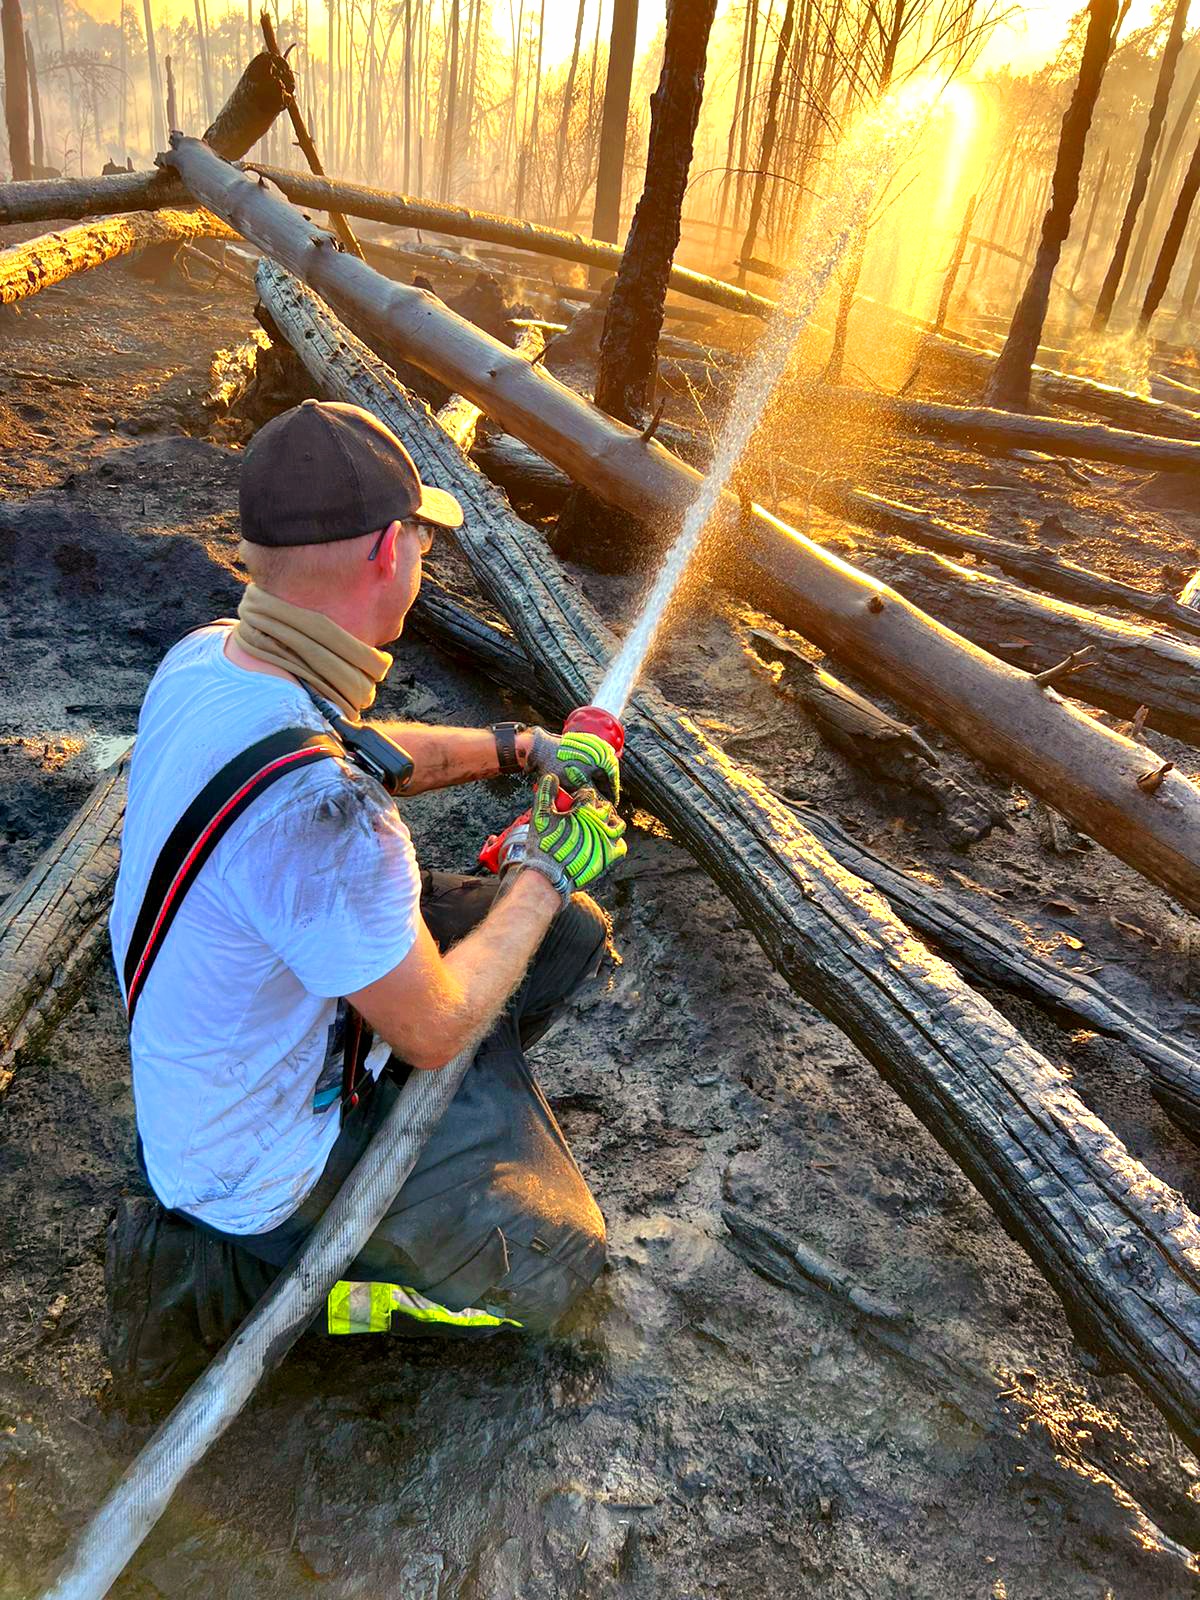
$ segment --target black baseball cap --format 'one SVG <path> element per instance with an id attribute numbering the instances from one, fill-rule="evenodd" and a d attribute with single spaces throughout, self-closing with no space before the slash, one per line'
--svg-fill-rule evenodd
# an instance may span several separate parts
<path id="1" fill-rule="evenodd" d="M 271 420 L 254 437 L 244 453 L 239 492 L 239 505 L 243 539 L 262 546 L 287 547 L 342 541 L 379 530 L 394 521 L 413 517 L 450 529 L 462 525 L 463 509 L 452 494 L 423 484 L 415 464 L 401 442 L 382 422 L 364 409 L 345 403 L 308 400 Z"/>

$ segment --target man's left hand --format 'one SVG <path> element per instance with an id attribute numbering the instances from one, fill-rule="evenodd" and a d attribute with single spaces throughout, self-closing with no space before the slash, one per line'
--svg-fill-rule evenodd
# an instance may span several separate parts
<path id="1" fill-rule="evenodd" d="M 592 788 L 615 804 L 620 798 L 619 761 L 610 744 L 594 734 L 577 731 L 558 736 L 538 727 L 533 729 L 525 770 L 537 779 L 547 775 L 557 776 L 563 788 L 573 793 L 583 788 Z"/>

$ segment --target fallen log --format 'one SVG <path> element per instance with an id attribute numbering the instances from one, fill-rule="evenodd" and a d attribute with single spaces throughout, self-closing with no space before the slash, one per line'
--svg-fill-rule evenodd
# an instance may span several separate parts
<path id="1" fill-rule="evenodd" d="M 0 1097 L 10 1087 L 18 1056 L 38 1046 L 74 1002 L 93 965 L 107 949 L 107 916 L 118 866 L 120 835 L 125 810 L 127 765 L 124 761 L 98 783 L 85 804 L 0 908 Z"/>
<path id="2" fill-rule="evenodd" d="M 571 480 L 567 475 L 520 441 L 507 434 L 500 434 L 476 445 L 472 454 L 476 463 L 492 481 L 504 489 L 514 502 L 534 507 L 543 512 L 557 510 L 571 490 Z"/>
<path id="3" fill-rule="evenodd" d="M 1200 438 L 1172 438 L 1121 429 L 1102 424 L 1067 421 L 978 406 L 964 407 L 909 400 L 841 387 L 813 388 L 813 403 L 843 412 L 850 421 L 856 416 L 883 418 L 905 432 L 953 441 L 978 450 L 1034 449 L 1054 456 L 1089 459 L 1142 470 L 1200 473 Z"/>
<path id="4" fill-rule="evenodd" d="M 948 839 L 955 847 L 972 843 L 986 836 L 1002 819 L 997 810 L 942 769 L 936 753 L 912 727 L 897 720 L 824 669 L 814 665 L 785 640 L 767 630 L 754 627 L 749 634 L 751 648 L 760 659 L 783 667 L 777 686 L 781 693 L 800 701 L 825 740 L 865 773 L 910 795 L 921 810 L 938 814 Z"/>
<path id="5" fill-rule="evenodd" d="M 482 413 L 474 403 L 460 394 L 454 394 L 437 412 L 437 423 L 464 455 L 469 454 L 474 443 L 476 429 Z M 523 359 L 534 362 L 540 359 L 545 349 L 545 340 L 539 328 L 527 324 L 519 330 L 514 348 Z"/>
<path id="6" fill-rule="evenodd" d="M 106 218 L 57 232 L 45 234 L 0 251 L 0 304 L 11 304 L 35 294 L 71 276 L 154 246 L 170 245 L 206 237 L 232 239 L 238 236 L 224 223 L 204 209 L 162 209 Z"/>
<path id="7" fill-rule="evenodd" d="M 1138 1163 L 1076 1096 L 1063 1076 L 943 962 L 929 954 L 868 887 L 848 874 L 755 778 L 739 770 L 655 692 L 643 689 L 630 707 L 625 765 L 632 786 L 730 896 L 779 972 L 857 1044 L 964 1171 L 1058 1291 L 1076 1333 L 1137 1379 L 1189 1447 L 1200 1446 L 1200 1225 L 1181 1199 Z M 543 687 L 541 698 L 561 708 L 586 702 L 616 644 L 613 637 L 547 552 L 364 345 L 304 286 L 266 260 L 258 272 L 259 292 L 276 326 L 300 356 L 321 393 L 369 408 L 405 440 L 423 476 L 453 489 L 467 511 L 458 542 L 482 588 L 504 613 Z"/>
<path id="8" fill-rule="evenodd" d="M 1070 672 L 1043 682 L 1062 684 L 1062 692 L 1129 719 L 1143 706 L 1149 707 L 1148 727 L 1200 746 L 1200 644 L 1170 636 L 1166 631 L 1115 618 L 1040 594 L 992 574 L 966 567 L 940 555 L 866 533 L 854 533 L 855 559 L 912 603 L 932 613 L 992 655 L 1038 674 L 1076 656 Z"/>
<path id="9" fill-rule="evenodd" d="M 22 183 L 0 184 L 0 225 L 111 215 L 180 204 L 184 191 L 171 174 L 157 171 L 124 172 L 98 178 L 51 178 Z M 268 131 L 296 87 L 289 63 L 264 51 L 250 60 L 226 102 L 204 135 L 205 142 L 225 159 L 240 159 Z"/>
<path id="10" fill-rule="evenodd" d="M 796 469 L 789 476 L 811 502 L 831 515 L 945 555 L 975 557 L 1042 591 L 1086 607 L 1107 607 L 1167 625 L 1191 637 L 1200 637 L 1200 614 L 1171 595 L 1149 593 L 1042 550 L 972 530 L 835 479 Z"/>
<path id="11" fill-rule="evenodd" d="M 707 536 L 710 551 L 723 560 L 746 597 L 840 659 L 906 709 L 941 727 L 978 759 L 1016 779 L 1190 908 L 1200 910 L 1200 793 L 1176 771 L 1151 795 L 1136 783 L 1159 765 L 1145 748 L 1104 727 L 1023 673 L 982 651 L 759 507 L 727 494 Z M 580 395 L 453 314 L 423 291 L 389 281 L 331 245 L 330 236 L 194 140 L 179 138 L 165 160 L 180 172 L 192 192 L 285 266 L 292 268 L 369 339 L 474 400 L 484 411 L 600 497 L 656 527 L 659 537 L 672 527 L 696 491 L 701 476 L 653 440 L 606 417 Z"/>

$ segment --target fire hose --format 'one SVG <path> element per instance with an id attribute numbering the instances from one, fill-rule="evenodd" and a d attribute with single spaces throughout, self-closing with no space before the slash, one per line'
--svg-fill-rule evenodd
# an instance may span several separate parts
<path id="1" fill-rule="evenodd" d="M 466 1075 L 480 1041 L 476 1040 L 439 1070 L 411 1073 L 396 1102 L 300 1252 L 135 1458 L 75 1545 L 66 1565 L 42 1600 L 101 1600 L 162 1514 L 183 1478 L 235 1419 L 261 1379 L 277 1366 L 326 1302 L 327 1295 L 365 1245 L 411 1172 Z M 625 731 L 613 715 L 595 706 L 573 711 L 563 730 L 596 732 L 621 753 Z M 501 840 L 525 819 L 519 818 L 504 834 L 489 840 L 480 857 L 498 856 Z M 559 809 L 570 808 L 570 796 L 559 795 Z"/>

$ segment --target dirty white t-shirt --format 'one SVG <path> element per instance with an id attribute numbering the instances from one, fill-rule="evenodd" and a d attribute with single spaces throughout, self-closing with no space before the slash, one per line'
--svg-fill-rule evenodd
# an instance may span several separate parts
<path id="1" fill-rule="evenodd" d="M 413 946 L 419 919 L 420 875 L 408 832 L 382 787 L 331 758 L 290 773 L 255 799 L 223 837 L 189 889 L 141 992 L 131 1037 L 135 1106 L 148 1174 L 160 1201 L 232 1234 L 260 1233 L 284 1221 L 314 1186 L 338 1132 L 343 1008 L 336 1002 L 396 968 Z M 165 840 L 193 798 L 226 762 L 269 733 L 294 725 L 329 732 L 304 690 L 286 680 L 240 669 L 222 653 L 229 628 L 218 624 L 186 637 L 167 654 L 150 686 L 140 714 L 110 931 L 119 980 L 148 879 Z M 367 1063 L 377 1073 L 387 1059 L 387 1045 L 376 1044 Z"/>

